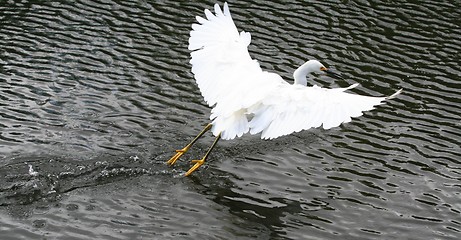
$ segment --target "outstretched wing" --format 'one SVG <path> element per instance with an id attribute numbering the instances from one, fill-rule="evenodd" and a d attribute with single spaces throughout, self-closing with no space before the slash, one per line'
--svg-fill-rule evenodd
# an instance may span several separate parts
<path id="1" fill-rule="evenodd" d="M 380 104 L 385 100 L 391 98 L 400 93 L 401 90 L 389 97 L 375 97 L 365 96 L 347 93 L 344 91 L 357 86 L 359 84 L 355 84 L 347 88 L 326 89 L 316 86 L 312 87 L 308 87 L 293 85 L 282 86 L 275 92 L 269 95 L 261 101 L 261 104 L 249 110 L 254 116 L 250 123 L 250 133 L 254 134 L 262 132 L 261 138 L 266 139 L 270 139 L 307 129 L 323 126 L 324 129 L 329 129 L 338 126 L 343 123 L 350 122 L 352 117 L 362 116 L 362 112 L 370 110 L 375 106 Z"/>
<path id="2" fill-rule="evenodd" d="M 381 103 L 387 98 L 381 97 L 370 97 L 344 93 L 349 88 L 337 89 L 329 89 L 288 84 L 279 75 L 263 71 L 256 60 L 251 59 L 247 48 L 251 41 L 250 33 L 243 32 L 239 33 L 231 17 L 227 3 L 225 2 L 223 12 L 217 3 L 214 7 L 215 14 L 205 9 L 205 18 L 197 17 L 198 24 L 193 24 L 189 40 L 189 50 L 193 51 L 191 57 L 192 70 L 199 88 L 207 104 L 212 107 L 213 133 L 216 135 L 222 131 L 222 139 L 231 139 L 250 131 L 253 135 L 262 131 L 262 138 L 274 138 L 314 127 L 322 126 L 326 129 L 338 126 L 342 123 L 351 121 L 351 117 L 359 117 L 363 111 L 371 110 L 374 106 Z M 247 122 L 250 115 L 251 121 Z"/>
<path id="3" fill-rule="evenodd" d="M 207 8 L 204 12 L 207 19 L 197 16 L 198 24 L 193 24 L 189 40 L 189 50 L 192 50 L 190 63 L 192 64 L 192 70 L 199 88 L 205 100 L 210 107 L 214 107 L 212 111 L 211 119 L 218 117 L 226 117 L 243 108 L 250 106 L 267 94 L 269 90 L 282 81 L 281 77 L 275 74 L 263 71 L 256 60 L 253 60 L 250 56 L 247 48 L 251 41 L 251 35 L 243 31 L 239 33 L 231 17 L 227 3 L 225 3 L 222 11 L 218 4 L 214 5 L 215 14 L 211 13 Z"/>

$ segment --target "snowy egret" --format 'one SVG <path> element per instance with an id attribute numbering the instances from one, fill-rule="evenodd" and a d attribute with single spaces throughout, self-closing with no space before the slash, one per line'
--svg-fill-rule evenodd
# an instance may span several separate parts
<path id="1" fill-rule="evenodd" d="M 207 104 L 212 108 L 210 118 L 211 122 L 187 145 L 176 153 L 166 164 L 173 165 L 204 133 L 211 130 L 216 139 L 201 160 L 191 160 L 195 165 L 184 174 L 188 176 L 203 164 L 220 138 L 229 140 L 247 133 L 256 134 L 261 132 L 261 139 L 272 139 L 295 132 L 321 126 L 325 129 L 329 129 L 351 121 L 351 117 L 361 116 L 363 111 L 371 110 L 375 106 L 400 93 L 401 89 L 389 97 L 374 97 L 345 93 L 346 90 L 356 87 L 358 83 L 346 88 L 327 89 L 315 85 L 308 88 L 307 81 L 312 73 L 325 74 L 335 78 L 342 78 L 339 74 L 335 73 L 316 60 L 309 60 L 298 68 L 293 75 L 295 84 L 290 84 L 283 80 L 279 75 L 262 70 L 257 61 L 251 58 L 247 48 L 251 40 L 251 34 L 243 31 L 239 33 L 232 19 L 226 2 L 222 11 L 218 4 L 214 5 L 215 14 L 205 8 L 206 19 L 199 16 L 196 17 L 198 24 L 193 24 L 188 47 L 191 51 L 191 58 L 192 72 L 203 97 Z"/>

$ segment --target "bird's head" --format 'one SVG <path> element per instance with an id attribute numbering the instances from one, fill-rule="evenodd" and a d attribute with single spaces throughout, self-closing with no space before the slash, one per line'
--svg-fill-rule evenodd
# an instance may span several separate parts
<path id="1" fill-rule="evenodd" d="M 340 79 L 344 79 L 341 75 L 327 68 L 321 63 L 317 60 L 309 60 L 306 64 L 310 65 L 311 69 L 311 72 L 317 72 L 315 73 L 323 74 L 329 76 L 333 78 Z"/>
<path id="2" fill-rule="evenodd" d="M 327 68 L 321 63 L 317 60 L 309 60 L 298 68 L 294 73 L 293 76 L 294 74 L 295 83 L 299 84 L 306 85 L 307 81 L 306 77 L 307 77 L 308 74 L 313 73 L 317 73 L 327 75 L 334 78 L 339 79 L 343 79 L 343 77 L 339 74 Z"/>

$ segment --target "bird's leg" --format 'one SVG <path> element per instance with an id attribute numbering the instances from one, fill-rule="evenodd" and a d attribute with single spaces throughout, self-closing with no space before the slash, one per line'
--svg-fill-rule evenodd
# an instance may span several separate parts
<path id="1" fill-rule="evenodd" d="M 192 145 L 205 133 L 212 128 L 212 124 L 210 123 L 188 144 L 183 148 L 178 150 L 176 150 L 176 154 L 166 162 L 167 164 L 171 166 L 172 165 L 186 152 L 187 152 Z"/>
<path id="2" fill-rule="evenodd" d="M 221 133 L 218 134 L 218 135 L 211 146 L 201 160 L 191 160 L 193 161 L 191 162 L 196 164 L 188 170 L 185 174 L 185 176 L 188 176 L 202 165 L 203 165 L 205 161 L 208 157 L 208 156 L 219 140 L 221 136 Z"/>

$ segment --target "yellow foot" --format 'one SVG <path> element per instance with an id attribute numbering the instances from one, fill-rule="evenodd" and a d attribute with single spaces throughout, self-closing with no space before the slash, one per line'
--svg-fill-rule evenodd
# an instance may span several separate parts
<path id="1" fill-rule="evenodd" d="M 171 166 L 174 165 L 177 160 L 186 152 L 187 152 L 188 148 L 186 147 L 180 150 L 176 150 L 176 154 L 171 158 L 166 163 Z"/>
<path id="2" fill-rule="evenodd" d="M 185 174 L 185 176 L 189 176 L 192 173 L 202 165 L 204 164 L 205 160 L 206 159 L 201 159 L 203 160 L 191 160 L 193 161 L 191 162 L 196 164 L 188 170 Z"/>

